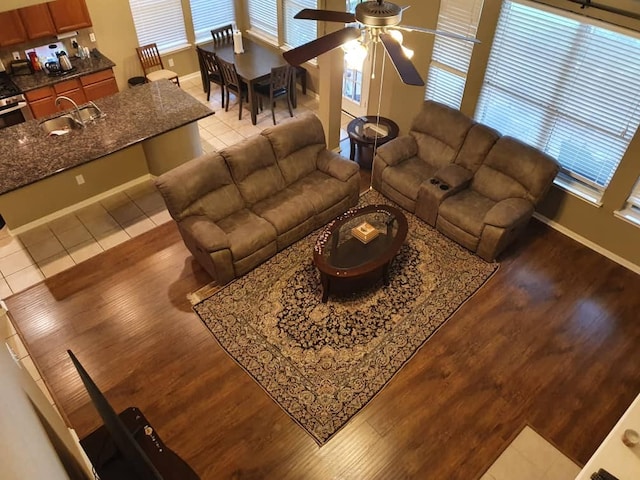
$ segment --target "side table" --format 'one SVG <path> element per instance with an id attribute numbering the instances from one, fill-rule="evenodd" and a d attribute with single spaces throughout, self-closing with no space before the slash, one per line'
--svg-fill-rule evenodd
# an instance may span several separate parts
<path id="1" fill-rule="evenodd" d="M 399 132 L 399 127 L 395 122 L 388 118 L 375 116 L 361 116 L 348 123 L 347 130 L 350 141 L 350 159 L 355 161 L 356 149 L 358 154 L 358 163 L 362 168 L 370 170 L 375 153 L 374 148 L 383 144 L 397 137 Z"/>

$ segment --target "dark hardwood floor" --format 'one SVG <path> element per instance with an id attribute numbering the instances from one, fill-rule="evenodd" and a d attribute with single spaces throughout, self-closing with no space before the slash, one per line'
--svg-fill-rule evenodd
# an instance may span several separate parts
<path id="1" fill-rule="evenodd" d="M 640 390 L 640 277 L 534 220 L 524 237 L 502 258 L 500 270 L 421 349 L 378 396 L 325 446 L 319 448 L 221 348 L 191 309 L 186 295 L 210 281 L 188 254 L 173 223 L 165 224 L 6 300 L 10 313 L 61 410 L 81 437 L 101 424 L 65 352 L 71 348 L 118 411 L 130 406 L 140 407 L 168 446 L 177 452 L 205 479 L 477 479 L 525 422 L 577 461 L 584 464 Z"/>

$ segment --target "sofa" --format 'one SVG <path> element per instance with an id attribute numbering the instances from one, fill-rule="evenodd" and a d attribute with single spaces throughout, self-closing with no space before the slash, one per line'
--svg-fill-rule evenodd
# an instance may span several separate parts
<path id="1" fill-rule="evenodd" d="M 495 130 L 474 121 L 457 110 L 433 101 L 425 101 L 419 114 L 413 119 L 409 132 L 379 147 L 373 162 L 372 184 L 375 189 L 428 223 L 447 236 L 488 261 L 493 261 L 525 228 L 537 205 L 545 195 L 559 170 L 559 165 L 553 158 L 509 136 L 503 136 Z"/>
<path id="2" fill-rule="evenodd" d="M 357 165 L 327 149 L 322 124 L 314 114 L 308 113 L 283 122 L 239 143 L 217 152 L 208 153 L 179 166 L 158 177 L 155 183 L 165 202 L 170 215 L 176 222 L 185 244 L 195 258 L 218 284 L 222 285 L 246 273 L 278 252 L 330 221 L 356 204 L 358 200 L 360 180 Z"/>

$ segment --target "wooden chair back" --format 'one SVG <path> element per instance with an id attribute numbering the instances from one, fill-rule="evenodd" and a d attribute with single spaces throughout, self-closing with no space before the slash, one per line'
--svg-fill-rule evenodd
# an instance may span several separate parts
<path id="1" fill-rule="evenodd" d="M 220 80 L 222 79 L 219 67 L 217 62 L 213 53 L 203 49 L 201 47 L 197 47 L 197 52 L 202 71 L 206 74 L 208 78 L 215 78 Z"/>
<path id="2" fill-rule="evenodd" d="M 214 47 L 224 44 L 231 43 L 233 40 L 233 26 L 230 24 L 211 30 L 211 34 L 213 38 Z"/>
<path id="3" fill-rule="evenodd" d="M 294 70 L 292 66 L 288 65 L 277 67 L 273 67 L 271 70 L 270 80 L 271 78 L 270 86 L 271 96 L 278 96 L 289 92 L 292 85 L 292 78 Z"/>
<path id="4" fill-rule="evenodd" d="M 234 63 L 227 62 L 216 55 L 215 58 L 219 68 L 224 83 L 227 88 L 237 92 L 241 91 L 241 86 L 240 81 L 237 74 L 236 68 Z"/>
<path id="5" fill-rule="evenodd" d="M 156 43 L 152 43 L 144 46 L 137 47 L 136 51 L 145 75 L 145 77 L 148 73 L 158 69 L 165 69 L 160 55 Z"/>

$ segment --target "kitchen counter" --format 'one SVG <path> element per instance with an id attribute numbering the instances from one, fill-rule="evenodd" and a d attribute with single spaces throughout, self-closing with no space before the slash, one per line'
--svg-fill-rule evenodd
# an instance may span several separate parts
<path id="1" fill-rule="evenodd" d="M 41 120 L 33 120 L 11 127 L 0 130 L 0 195 L 25 186 L 71 168 L 91 161 L 211 115 L 214 112 L 168 80 L 164 80 L 130 88 L 117 94 L 94 101 L 106 116 L 90 123 L 83 129 L 77 129 L 59 137 L 47 137 L 40 125 Z"/>
<path id="2" fill-rule="evenodd" d="M 12 80 L 23 93 L 39 88 L 52 85 L 60 82 L 97 72 L 109 69 L 114 67 L 115 63 L 102 54 L 98 50 L 94 50 L 88 59 L 82 59 L 74 57 L 70 57 L 72 66 L 76 69 L 67 74 L 59 76 L 50 76 L 42 71 L 34 73 L 30 75 L 11 75 Z"/>

